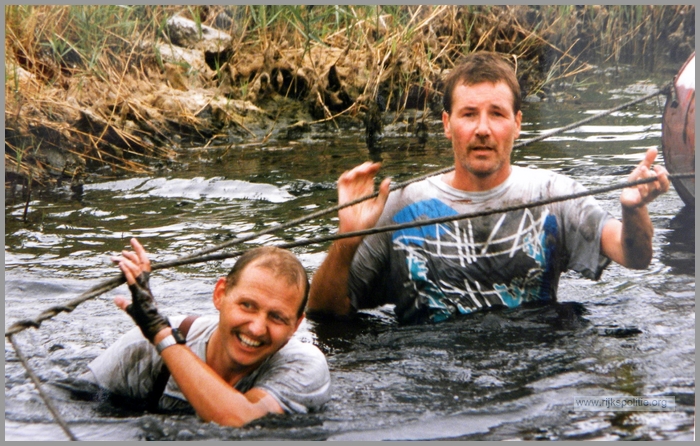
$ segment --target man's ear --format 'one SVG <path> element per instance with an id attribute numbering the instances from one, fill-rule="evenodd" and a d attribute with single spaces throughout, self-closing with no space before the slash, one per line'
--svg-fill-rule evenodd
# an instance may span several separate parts
<path id="1" fill-rule="evenodd" d="M 298 318 L 296 325 L 294 329 L 294 333 L 298 329 L 301 323 L 304 319 L 305 317 L 305 313 L 301 313 L 303 314 Z"/>
<path id="2" fill-rule="evenodd" d="M 443 111 L 442 116 L 442 120 L 444 129 L 444 133 L 447 138 L 447 139 L 451 140 L 451 133 L 449 120 L 450 116 L 446 111 Z"/>
<path id="3" fill-rule="evenodd" d="M 215 286 L 213 294 L 213 301 L 214 305 L 217 310 L 221 310 L 221 306 L 224 299 L 226 295 L 226 278 L 221 276 L 218 280 Z"/>

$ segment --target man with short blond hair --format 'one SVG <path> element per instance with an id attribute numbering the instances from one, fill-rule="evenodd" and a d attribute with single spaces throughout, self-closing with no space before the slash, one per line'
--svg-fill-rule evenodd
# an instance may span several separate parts
<path id="1" fill-rule="evenodd" d="M 227 277 L 219 278 L 213 291 L 213 301 L 219 316 L 202 316 L 192 322 L 185 339 L 179 331 L 184 316 L 165 318 L 157 309 L 148 284 L 150 262 L 144 249 L 136 239 L 131 239 L 132 251 L 123 251 L 121 256 L 112 257 L 127 278 L 133 301 L 117 296 L 114 303 L 132 317 L 138 326 L 127 333 L 90 364 L 87 378 L 113 393 L 140 399 L 155 398 L 159 409 L 181 409 L 191 406 L 204 421 L 212 421 L 222 425 L 238 427 L 270 413 L 305 412 L 318 409 L 330 399 L 330 373 L 323 353 L 312 344 L 302 342 L 293 336 L 303 319 L 309 284 L 305 270 L 294 254 L 280 248 L 264 247 L 251 250 L 240 257 Z M 164 363 L 171 375 L 162 394 L 153 394 Z"/>

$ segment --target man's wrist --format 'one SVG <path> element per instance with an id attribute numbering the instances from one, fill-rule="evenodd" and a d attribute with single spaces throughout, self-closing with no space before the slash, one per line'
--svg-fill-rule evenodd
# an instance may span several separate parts
<path id="1" fill-rule="evenodd" d="M 364 237 L 362 236 L 356 236 L 352 237 L 339 239 L 334 242 L 332 246 L 340 251 L 347 253 L 350 252 L 354 256 L 354 252 L 358 249 L 361 244 Z"/>
<path id="2" fill-rule="evenodd" d="M 641 208 L 645 207 L 646 203 L 642 201 L 642 202 L 631 204 L 626 203 L 622 201 L 620 202 L 622 210 L 625 211 L 635 212 Z"/>
<path id="3" fill-rule="evenodd" d="M 339 263 L 341 265 L 350 265 L 356 252 L 359 248 L 362 241 L 362 237 L 356 237 L 358 238 L 336 240 L 331 246 L 328 253 L 333 258 L 335 263 Z"/>
<path id="4" fill-rule="evenodd" d="M 170 327 L 165 327 L 156 334 L 153 339 L 153 344 L 156 345 L 161 341 L 172 334 L 172 328 Z"/>
<path id="5" fill-rule="evenodd" d="M 182 345 L 186 344 L 186 340 L 184 335 L 180 331 L 178 328 L 173 328 L 170 335 L 167 336 L 155 344 L 156 349 L 158 354 L 162 354 L 163 351 L 169 347 L 176 345 Z"/>
<path id="6" fill-rule="evenodd" d="M 631 217 L 636 218 L 644 215 L 648 212 L 646 203 L 642 202 L 641 203 L 630 205 L 621 203 L 621 208 L 623 219 L 626 215 L 629 219 Z"/>

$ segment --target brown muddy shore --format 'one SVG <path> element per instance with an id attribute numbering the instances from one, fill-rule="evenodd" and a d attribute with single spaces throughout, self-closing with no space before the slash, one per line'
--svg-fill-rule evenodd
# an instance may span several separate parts
<path id="1" fill-rule="evenodd" d="M 370 146 L 388 114 L 398 119 L 405 110 L 420 109 L 424 116 L 441 114 L 440 80 L 467 51 L 490 50 L 507 53 L 515 63 L 524 96 L 545 101 L 552 91 L 580 82 L 597 65 L 629 64 L 651 72 L 661 66 L 681 64 L 694 49 L 694 5 L 621 7 L 460 6 L 338 7 L 151 6 L 133 12 L 137 18 L 158 16 L 158 33 L 136 27 L 130 40 L 118 35 L 113 44 L 106 37 L 90 59 L 78 44 L 87 31 L 76 26 L 75 11 L 96 14 L 109 6 L 6 6 L 5 73 L 5 190 L 68 184 L 78 188 L 86 175 L 96 172 L 146 172 L 154 166 L 176 160 L 178 151 L 188 147 L 231 145 L 279 139 L 297 139 L 317 130 L 363 127 Z M 335 17 L 336 27 L 317 27 Z M 339 21 L 339 11 L 354 19 Z"/>

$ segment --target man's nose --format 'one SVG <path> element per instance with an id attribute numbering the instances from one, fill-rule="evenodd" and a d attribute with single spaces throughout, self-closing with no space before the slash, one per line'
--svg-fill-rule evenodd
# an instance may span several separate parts
<path id="1" fill-rule="evenodd" d="M 490 123 L 488 117 L 486 113 L 481 113 L 477 122 L 476 132 L 475 130 L 476 135 L 483 138 L 489 136 L 490 132 Z"/>
<path id="2" fill-rule="evenodd" d="M 256 336 L 263 336 L 267 330 L 266 321 L 266 317 L 264 313 L 260 312 L 253 316 L 248 326 L 248 329 L 251 335 Z"/>

